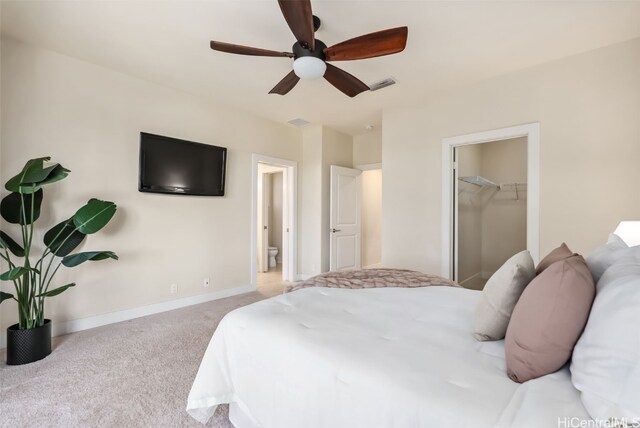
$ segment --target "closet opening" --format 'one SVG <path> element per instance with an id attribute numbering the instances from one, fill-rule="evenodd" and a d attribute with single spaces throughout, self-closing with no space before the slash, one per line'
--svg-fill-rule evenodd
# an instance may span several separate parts
<path id="1" fill-rule="evenodd" d="M 463 146 L 454 148 L 455 199 L 456 205 L 453 210 L 454 234 L 454 279 L 463 287 L 481 290 L 490 276 L 507 260 L 513 255 L 526 249 L 527 199 L 527 137 L 517 138 Z"/>
<path id="2" fill-rule="evenodd" d="M 443 144 L 442 275 L 458 282 L 466 288 L 482 289 L 490 276 L 509 258 L 520 251 L 529 250 L 536 264 L 539 256 L 539 123 L 534 123 L 444 139 Z"/>

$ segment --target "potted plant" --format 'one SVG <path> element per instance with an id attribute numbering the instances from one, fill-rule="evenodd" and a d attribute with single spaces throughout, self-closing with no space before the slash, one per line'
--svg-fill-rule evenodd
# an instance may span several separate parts
<path id="1" fill-rule="evenodd" d="M 7 328 L 7 364 L 13 365 L 29 363 L 43 358 L 51 353 L 51 321 L 44 316 L 45 298 L 55 296 L 74 286 L 75 282 L 57 287 L 51 282 L 61 266 L 72 268 L 85 262 L 119 258 L 112 251 L 90 251 L 71 254 L 83 241 L 86 235 L 96 233 L 108 223 L 116 212 L 116 206 L 113 202 L 91 199 L 72 216 L 49 229 L 44 235 L 44 245 L 37 255 L 33 247 L 34 223 L 40 216 L 44 186 L 64 179 L 70 171 L 58 164 L 44 165 L 50 157 L 29 160 L 20 173 L 6 182 L 5 188 L 11 193 L 0 201 L 0 214 L 5 221 L 19 226 L 21 245 L 4 231 L 0 231 L 0 256 L 9 267 L 0 276 L 0 280 L 13 282 L 15 293 L 0 292 L 0 303 L 11 298 L 17 302 L 19 322 Z"/>

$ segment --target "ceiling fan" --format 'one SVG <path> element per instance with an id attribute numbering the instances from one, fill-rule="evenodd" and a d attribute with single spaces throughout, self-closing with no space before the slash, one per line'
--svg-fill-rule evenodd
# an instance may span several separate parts
<path id="1" fill-rule="evenodd" d="M 364 59 L 393 54 L 403 51 L 406 45 L 408 27 L 399 27 L 367 34 L 327 47 L 321 40 L 315 39 L 314 33 L 320 26 L 321 20 L 312 14 L 310 0 L 277 0 L 286 21 L 297 41 L 292 48 L 292 52 L 281 52 L 215 41 L 210 42 L 211 49 L 223 52 L 243 55 L 294 58 L 293 70 L 282 79 L 269 93 L 285 95 L 302 79 L 312 79 L 322 77 L 349 97 L 353 97 L 364 91 L 369 90 L 368 86 L 354 76 L 326 62 Z"/>

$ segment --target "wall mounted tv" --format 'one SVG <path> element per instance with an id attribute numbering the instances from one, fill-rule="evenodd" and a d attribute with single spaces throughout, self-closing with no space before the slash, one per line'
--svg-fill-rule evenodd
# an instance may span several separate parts
<path id="1" fill-rule="evenodd" d="M 145 192 L 208 196 L 224 196 L 225 186 L 225 176 L 227 148 L 161 136 L 142 132 L 140 136 L 139 179 L 138 191 Z"/>

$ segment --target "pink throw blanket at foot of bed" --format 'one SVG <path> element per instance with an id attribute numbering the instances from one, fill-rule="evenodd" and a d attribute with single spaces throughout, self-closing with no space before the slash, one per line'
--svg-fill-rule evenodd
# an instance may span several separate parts
<path id="1" fill-rule="evenodd" d="M 441 286 L 460 287 L 457 283 L 442 277 L 411 270 L 401 269 L 364 269 L 366 270 L 337 271 L 324 273 L 313 277 L 305 281 L 300 282 L 287 286 L 284 292 L 287 293 L 304 288 L 313 287 L 345 288 L 350 289 L 376 288 L 389 287 L 404 287 L 408 288 L 415 287 Z"/>

